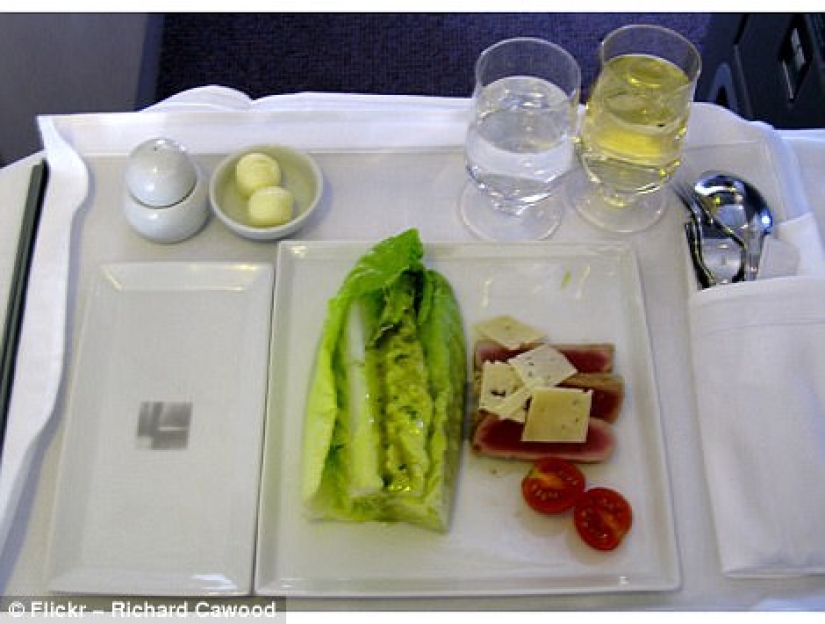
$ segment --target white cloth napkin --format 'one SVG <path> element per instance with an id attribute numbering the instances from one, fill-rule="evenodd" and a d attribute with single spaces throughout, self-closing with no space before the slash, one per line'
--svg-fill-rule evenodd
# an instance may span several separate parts
<path id="1" fill-rule="evenodd" d="M 799 262 L 796 275 L 825 277 L 825 252 L 815 216 L 811 212 L 778 224 L 776 228 L 776 237 L 780 240 L 793 245 L 799 254 Z"/>
<path id="2" fill-rule="evenodd" d="M 777 230 L 777 238 L 798 248 L 799 256 L 797 275 L 715 287 L 692 295 L 689 304 L 694 380 L 705 465 L 723 573 L 732 576 L 777 576 L 825 573 L 825 331 L 825 254 L 815 221 L 810 214 L 786 222 Z"/>
<path id="3" fill-rule="evenodd" d="M 771 235 L 765 237 L 758 275 L 758 279 L 772 279 L 776 277 L 795 275 L 803 275 L 825 277 L 825 250 L 822 245 L 815 216 L 811 212 L 778 224 Z"/>

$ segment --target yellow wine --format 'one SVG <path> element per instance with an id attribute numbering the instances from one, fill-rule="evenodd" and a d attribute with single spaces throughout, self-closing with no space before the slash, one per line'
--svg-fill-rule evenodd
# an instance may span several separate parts
<path id="1" fill-rule="evenodd" d="M 582 161 L 590 177 L 622 193 L 634 193 L 651 191 L 660 187 L 672 174 L 679 163 L 682 142 L 685 134 L 694 85 L 683 70 L 664 59 L 647 55 L 629 55 L 613 57 L 602 68 L 586 106 L 581 135 Z"/>

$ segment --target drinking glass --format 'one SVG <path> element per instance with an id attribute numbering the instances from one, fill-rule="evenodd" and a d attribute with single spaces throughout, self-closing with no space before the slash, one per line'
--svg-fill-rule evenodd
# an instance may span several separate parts
<path id="1" fill-rule="evenodd" d="M 672 30 L 653 25 L 632 25 L 620 28 L 607 35 L 599 47 L 600 70 L 586 104 L 580 135 L 579 150 L 583 170 L 568 187 L 572 202 L 580 214 L 590 222 L 606 230 L 617 232 L 636 232 L 652 226 L 662 217 L 665 206 L 663 189 L 678 167 L 692 101 L 701 66 L 700 55 L 691 42 Z"/>
<path id="2" fill-rule="evenodd" d="M 465 147 L 466 167 L 470 178 L 460 197 L 460 212 L 465 223 L 478 237 L 495 240 L 538 240 L 551 235 L 561 221 L 563 200 L 553 195 L 561 177 L 570 170 L 575 160 L 574 142 L 581 81 L 580 69 L 574 58 L 560 46 L 538 38 L 516 38 L 502 41 L 484 50 L 476 62 L 473 101 L 473 116 L 468 128 Z"/>

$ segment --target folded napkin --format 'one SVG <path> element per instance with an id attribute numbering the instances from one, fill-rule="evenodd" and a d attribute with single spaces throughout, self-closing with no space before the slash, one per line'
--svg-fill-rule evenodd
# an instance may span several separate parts
<path id="1" fill-rule="evenodd" d="M 798 255 L 796 275 L 729 285 L 704 290 L 691 296 L 689 310 L 694 378 L 705 467 L 723 572 L 730 576 L 777 576 L 825 573 L 825 349 L 825 253 L 812 215 L 804 215 L 777 227 L 777 239 L 796 248 Z"/>
<path id="2" fill-rule="evenodd" d="M 822 245 L 815 216 L 811 212 L 776 225 L 773 233 L 765 238 L 759 268 L 758 279 L 772 279 L 776 277 L 803 275 L 825 277 L 825 250 Z"/>
<path id="3" fill-rule="evenodd" d="M 796 273 L 798 275 L 825 277 L 825 252 L 815 216 L 810 212 L 803 215 L 778 224 L 776 228 L 775 234 L 778 239 L 795 247 L 798 253 L 799 261 Z"/>

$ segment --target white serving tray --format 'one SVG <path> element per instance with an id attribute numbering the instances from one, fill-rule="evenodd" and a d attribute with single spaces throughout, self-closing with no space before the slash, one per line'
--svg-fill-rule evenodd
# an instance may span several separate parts
<path id="1" fill-rule="evenodd" d="M 465 179 L 461 146 L 469 101 L 385 97 L 307 97 L 303 95 L 265 97 L 249 109 L 205 111 L 203 107 L 186 105 L 135 113 L 41 117 L 41 129 L 52 175 L 45 204 L 40 236 L 50 245 L 38 245 L 32 272 L 14 393 L 0 475 L 0 542 L 6 545 L 0 568 L 8 595 L 42 595 L 46 590 L 43 571 L 59 444 L 62 428 L 51 427 L 65 418 L 65 376 L 71 377 L 79 327 L 90 289 L 101 264 L 131 262 L 275 262 L 277 247 L 241 241 L 213 221 L 197 236 L 176 246 L 154 246 L 133 233 L 120 215 L 123 164 L 130 149 L 143 139 L 169 135 L 185 144 L 208 171 L 226 151 L 264 140 L 283 143 L 312 152 L 323 169 L 329 189 L 317 218 L 298 235 L 303 239 L 372 242 L 413 225 L 420 228 L 425 243 L 470 240 L 454 206 Z M 687 274 L 686 258 L 671 252 L 684 243 L 676 220 L 681 210 L 676 199 L 655 236 L 630 237 L 643 273 L 663 407 L 669 442 L 682 556 L 690 576 L 681 592 L 633 594 L 632 605 L 662 606 L 752 604 L 752 597 L 720 579 L 712 549 L 705 549 L 707 521 L 701 470 L 693 471 L 698 443 L 691 434 L 691 398 L 675 355 L 685 352 L 686 333 L 678 327 L 685 282 L 672 277 Z M 688 143 L 691 147 L 764 140 L 781 156 L 776 162 L 779 197 L 767 197 L 777 205 L 786 197 L 787 216 L 794 216 L 794 193 L 803 192 L 792 158 L 785 158 L 770 132 L 757 123 L 748 123 L 719 107 L 698 103 L 692 115 Z M 551 243 L 608 239 L 569 213 Z M 556 598 L 555 605 L 610 607 L 628 602 L 587 597 L 580 601 Z M 512 603 L 546 608 L 545 598 Z M 382 585 L 377 593 L 388 596 L 392 589 Z M 477 605 L 476 598 L 467 602 L 445 604 Z M 267 588 L 275 577 L 271 573 L 265 579 Z M 318 605 L 350 603 L 319 601 Z M 314 585 L 307 594 L 320 595 Z"/>

